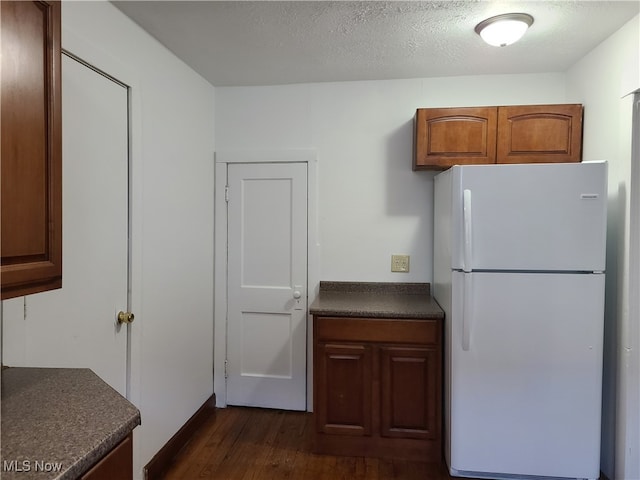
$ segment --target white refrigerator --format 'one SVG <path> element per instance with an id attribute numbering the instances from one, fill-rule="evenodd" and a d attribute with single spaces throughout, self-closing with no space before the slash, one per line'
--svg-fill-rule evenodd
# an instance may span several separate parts
<path id="1" fill-rule="evenodd" d="M 434 177 L 434 266 L 433 295 L 445 312 L 445 460 L 452 476 L 505 479 L 537 477 L 598 479 L 600 472 L 600 449 L 607 187 L 607 162 L 589 162 L 569 164 L 533 164 L 456 166 Z"/>

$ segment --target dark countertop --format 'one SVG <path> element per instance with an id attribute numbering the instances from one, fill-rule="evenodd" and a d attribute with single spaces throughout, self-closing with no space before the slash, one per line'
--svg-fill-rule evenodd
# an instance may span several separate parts
<path id="1" fill-rule="evenodd" d="M 74 479 L 82 474 L 120 442 L 141 422 L 139 410 L 102 380 L 89 369 L 43 368 L 7 368 L 2 370 L 1 387 L 1 443 L 0 476 L 3 480 L 25 480 Z"/>
<path id="2" fill-rule="evenodd" d="M 430 285 L 426 283 L 395 283 L 373 282 L 333 282 L 321 281 L 318 295 L 310 307 L 310 313 L 314 315 L 383 318 L 408 318 L 423 319 L 444 318 L 444 313 L 430 294 Z"/>

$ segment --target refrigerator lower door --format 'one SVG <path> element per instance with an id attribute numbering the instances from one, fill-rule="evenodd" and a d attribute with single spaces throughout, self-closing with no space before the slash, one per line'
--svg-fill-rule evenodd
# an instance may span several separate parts
<path id="1" fill-rule="evenodd" d="M 599 475 L 604 293 L 604 274 L 490 273 L 472 273 L 454 272 L 449 334 L 446 345 L 449 364 L 447 370 L 448 433 L 446 459 L 452 475 L 491 478 L 511 478 L 523 476 L 596 479 Z M 462 319 L 465 302 L 468 316 Z M 465 291 L 471 298 L 464 299 Z"/>

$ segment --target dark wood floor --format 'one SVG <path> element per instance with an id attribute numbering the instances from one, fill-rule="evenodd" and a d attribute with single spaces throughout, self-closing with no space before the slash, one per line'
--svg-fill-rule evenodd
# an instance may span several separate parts
<path id="1" fill-rule="evenodd" d="M 238 407 L 229 407 L 217 410 L 215 415 L 200 429 L 178 456 L 175 462 L 165 476 L 166 480 L 216 479 L 223 480 L 341 480 L 447 480 L 451 478 L 443 464 L 404 461 L 404 460 L 318 455 L 311 453 L 309 437 L 312 415 L 308 413 Z"/>

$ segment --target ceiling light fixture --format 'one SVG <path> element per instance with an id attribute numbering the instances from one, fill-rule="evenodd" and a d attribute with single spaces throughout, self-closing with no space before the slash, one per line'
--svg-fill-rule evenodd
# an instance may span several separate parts
<path id="1" fill-rule="evenodd" d="M 496 16 L 487 19 L 479 23 L 475 28 L 475 32 L 479 34 L 485 42 L 490 45 L 502 47 L 513 43 L 519 40 L 533 23 L 534 20 L 532 16 L 524 13 L 510 13 Z"/>

